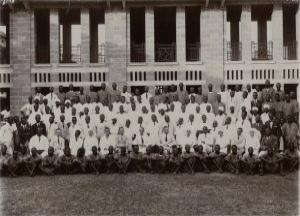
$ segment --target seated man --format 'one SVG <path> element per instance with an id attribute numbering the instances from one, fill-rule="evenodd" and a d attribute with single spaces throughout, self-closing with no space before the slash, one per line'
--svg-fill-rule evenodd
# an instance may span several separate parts
<path id="1" fill-rule="evenodd" d="M 135 172 L 140 172 L 144 171 L 142 169 L 143 162 L 142 164 L 143 157 L 143 155 L 139 150 L 139 145 L 132 145 L 132 150 L 134 150 L 130 153 L 129 158 L 130 156 L 130 161 L 129 170 Z"/>
<path id="2" fill-rule="evenodd" d="M 45 156 L 42 160 L 40 165 L 40 169 L 42 172 L 43 173 L 47 175 L 54 175 L 58 168 L 58 163 L 57 165 L 58 160 L 58 156 L 54 154 L 54 149 L 53 147 L 49 147 L 48 150 L 48 155 Z"/>
<path id="3" fill-rule="evenodd" d="M 85 149 L 82 147 L 77 150 L 77 154 L 75 160 L 74 159 L 74 164 L 75 170 L 74 168 L 74 173 L 84 173 L 86 172 L 87 164 L 87 160 L 85 154 Z"/>
<path id="4" fill-rule="evenodd" d="M 121 146 L 120 148 L 120 152 L 116 157 L 116 164 L 118 168 L 120 173 L 123 174 L 127 174 L 128 168 L 129 165 L 131 160 L 128 154 L 127 155 L 126 146 Z"/>
<path id="5" fill-rule="evenodd" d="M 284 154 L 286 159 L 286 165 L 289 170 L 289 172 L 292 172 L 298 169 L 299 167 L 299 152 L 297 148 L 297 144 L 296 142 L 293 142 L 289 143 L 289 144 L 287 149 L 286 149 Z"/>
<path id="6" fill-rule="evenodd" d="M 267 154 L 267 150 L 270 148 L 272 148 L 274 151 L 274 153 L 278 153 L 279 148 L 278 141 L 277 137 L 275 135 L 271 134 L 271 130 L 270 127 L 266 127 L 265 130 L 265 134 L 262 139 L 261 142 L 259 155 L 260 159 L 262 156 Z"/>
<path id="7" fill-rule="evenodd" d="M 172 152 L 168 161 L 169 162 L 168 166 L 169 168 L 169 172 L 176 174 L 178 174 L 180 171 L 182 167 L 182 158 L 178 151 L 178 147 L 175 145 L 173 145 L 172 148 Z"/>
<path id="8" fill-rule="evenodd" d="M 194 156 L 196 160 L 195 163 L 194 170 L 197 171 L 202 171 L 202 170 L 206 173 L 210 173 L 210 170 L 208 168 L 208 155 L 207 153 L 203 151 L 203 146 L 201 145 L 195 145 L 193 146 L 194 150 Z"/>
<path id="9" fill-rule="evenodd" d="M 103 161 L 101 156 L 99 152 L 98 154 L 97 148 L 96 146 L 92 146 L 91 151 L 92 149 L 92 154 L 88 155 L 87 159 L 88 165 L 88 170 L 91 172 L 96 173 L 94 174 L 99 175 L 103 170 Z"/>
<path id="10" fill-rule="evenodd" d="M 273 173 L 277 173 L 279 172 L 282 176 L 284 175 L 283 168 L 283 163 L 284 159 L 281 155 L 276 153 L 274 148 L 270 147 L 267 150 L 267 154 L 262 155 L 260 158 L 260 173 L 261 177 L 263 175 L 267 172 Z"/>
<path id="11" fill-rule="evenodd" d="M 259 164 L 259 159 L 257 154 L 254 154 L 254 149 L 253 147 L 249 147 L 248 149 L 248 153 L 244 154 L 241 163 L 242 161 L 243 170 L 248 174 L 253 175 L 257 172 Z"/>
<path id="12" fill-rule="evenodd" d="M 236 145 L 232 145 L 231 148 L 231 153 L 228 154 L 225 158 L 226 163 L 227 167 L 230 172 L 235 174 L 239 174 L 240 170 L 240 166 L 241 154 L 240 156 L 237 152 L 237 147 Z"/>
<path id="13" fill-rule="evenodd" d="M 13 153 L 12 157 L 9 158 L 7 164 L 8 175 L 12 177 L 17 177 L 19 173 L 20 165 L 20 161 L 18 156 L 18 152 L 17 151 L 13 151 Z"/>
<path id="14" fill-rule="evenodd" d="M 40 169 L 40 165 L 42 158 L 38 153 L 37 149 L 34 146 L 31 150 L 31 155 L 28 160 L 29 161 L 25 162 L 25 165 L 28 171 L 30 176 L 32 177 L 35 176 L 38 172 L 39 174 Z"/>
<path id="15" fill-rule="evenodd" d="M 217 172 L 222 173 L 223 173 L 224 167 L 224 160 L 226 156 L 226 154 L 221 152 L 220 151 L 220 145 L 216 144 L 218 145 L 215 145 L 214 152 L 212 152 L 209 156 L 210 160 L 211 158 L 212 164 L 212 168 L 217 170 Z"/>
<path id="16" fill-rule="evenodd" d="M 192 174 L 194 174 L 194 168 L 195 162 L 195 158 L 193 153 L 191 153 L 190 148 L 191 148 L 189 144 L 185 145 L 185 152 L 182 153 L 183 166 L 183 170 Z"/>
<path id="17" fill-rule="evenodd" d="M 75 156 L 71 154 L 71 149 L 68 147 L 67 146 L 64 150 L 64 155 L 60 156 L 60 157 L 58 161 L 58 165 L 59 163 L 60 170 L 62 174 L 69 174 L 73 173 L 74 167 Z"/>
<path id="18" fill-rule="evenodd" d="M 159 146 L 155 145 L 152 149 L 153 149 L 152 160 L 152 166 L 153 172 L 158 173 L 164 173 L 166 171 L 168 162 L 168 156 L 165 152 L 163 146 Z"/>
<path id="19" fill-rule="evenodd" d="M 8 161 L 11 156 L 8 152 L 7 154 L 7 149 L 6 145 L 2 145 L 1 147 L 0 164 L 0 176 L 4 176 L 8 175 L 8 169 L 7 171 Z"/>
<path id="20" fill-rule="evenodd" d="M 143 169 L 147 172 L 151 172 L 151 173 L 153 172 L 152 165 L 152 159 L 151 146 L 147 146 L 146 151 L 147 152 L 143 154 Z"/>
<path id="21" fill-rule="evenodd" d="M 113 146 L 110 145 L 108 148 L 108 152 L 105 156 L 105 161 L 106 169 L 105 167 L 106 173 L 110 173 L 114 172 L 118 169 L 116 163 L 115 157 L 116 155 L 114 154 L 114 150 Z"/>
<path id="22" fill-rule="evenodd" d="M 44 135 L 43 134 L 43 128 L 39 127 L 37 127 L 37 134 L 31 137 L 29 144 L 29 149 L 36 148 L 38 153 L 42 155 L 43 156 L 47 155 L 47 150 L 49 146 L 49 142 L 48 138 Z"/>

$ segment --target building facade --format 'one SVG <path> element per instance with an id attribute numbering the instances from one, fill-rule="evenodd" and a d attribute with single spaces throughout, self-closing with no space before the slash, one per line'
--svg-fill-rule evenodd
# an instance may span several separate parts
<path id="1" fill-rule="evenodd" d="M 6 4 L 1 7 L 1 28 L 7 43 L 1 47 L 0 78 L 0 92 L 7 97 L 2 100 L 1 107 L 10 104 L 11 113 L 19 113 L 19 110 L 36 87 L 42 87 L 45 92 L 51 85 L 57 89 L 60 84 L 66 87 L 71 83 L 75 86 L 84 86 L 88 92 L 90 85 L 99 86 L 103 81 L 109 85 L 114 81 L 120 86 L 126 84 L 134 88 L 145 86 L 158 87 L 182 82 L 187 86 L 203 86 L 208 83 L 213 83 L 217 89 L 222 82 L 228 86 L 249 84 L 253 86 L 263 84 L 267 78 L 273 83 L 278 82 L 282 83 L 285 89 L 295 89 L 300 80 L 300 71 L 299 46 L 297 42 L 300 37 L 300 13 L 298 0 L 171 0 L 39 0 L 16 0 L 11 4 Z"/>

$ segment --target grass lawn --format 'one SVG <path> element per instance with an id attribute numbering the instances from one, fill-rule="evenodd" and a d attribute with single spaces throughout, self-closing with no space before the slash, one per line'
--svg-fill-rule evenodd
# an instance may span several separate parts
<path id="1" fill-rule="evenodd" d="M 117 174 L 96 176 L 91 175 L 58 176 L 48 177 L 44 176 L 11 178 L 0 178 L 0 184 L 1 192 L 0 215 L 101 215 L 208 215 L 298 215 L 298 177 L 296 172 L 283 177 L 275 175 L 255 176 L 220 174 L 215 173 L 209 174 L 200 173 L 193 175 L 184 174 L 176 175 L 135 174 L 121 175 Z"/>

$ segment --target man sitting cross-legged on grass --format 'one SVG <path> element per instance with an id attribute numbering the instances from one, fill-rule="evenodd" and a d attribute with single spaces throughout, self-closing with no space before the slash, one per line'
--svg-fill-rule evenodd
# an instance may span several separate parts
<path id="1" fill-rule="evenodd" d="M 30 173 L 27 167 L 27 165 L 26 165 L 29 160 L 30 156 L 31 156 L 29 151 L 27 147 L 25 145 L 21 144 L 20 147 L 20 151 L 18 157 L 19 155 L 19 162 L 20 160 L 19 169 L 20 175 L 30 175 Z"/>
<path id="2" fill-rule="evenodd" d="M 4 145 L 1 145 L 0 163 L 0 176 L 7 176 L 8 174 L 8 161 L 11 156 L 8 152 L 7 154 L 7 146 L 3 144 Z"/>
<path id="3" fill-rule="evenodd" d="M 178 151 L 178 149 L 177 145 L 173 145 L 172 148 L 172 152 L 168 161 L 168 164 L 169 172 L 176 174 L 178 174 L 180 171 L 182 167 L 182 158 Z"/>
<path id="4" fill-rule="evenodd" d="M 267 154 L 262 155 L 260 158 L 260 174 L 261 176 L 265 174 L 266 172 L 273 173 L 278 173 L 278 172 L 283 176 L 284 174 L 283 169 L 283 165 L 284 157 L 279 154 L 275 152 L 274 148 L 269 147 L 267 150 Z"/>
<path id="5" fill-rule="evenodd" d="M 38 151 L 34 146 L 31 150 L 31 155 L 25 163 L 26 168 L 28 171 L 30 176 L 34 176 L 38 173 L 40 173 L 40 165 L 42 158 L 38 153 Z"/>
<path id="6" fill-rule="evenodd" d="M 185 145 L 185 150 L 182 154 L 182 159 L 183 165 L 182 165 L 184 172 L 190 172 L 188 173 L 194 174 L 194 167 L 196 159 L 197 158 L 195 158 L 193 153 L 191 153 L 190 148 L 191 148 L 189 144 Z"/>
<path id="7" fill-rule="evenodd" d="M 212 168 L 213 170 L 217 170 L 217 172 L 222 173 L 223 173 L 224 165 L 224 160 L 226 156 L 226 154 L 222 152 L 220 152 L 220 145 L 216 144 L 214 148 L 214 152 L 213 152 L 209 154 L 209 158 L 211 159 L 212 164 Z"/>
<path id="8" fill-rule="evenodd" d="M 133 145 L 132 146 L 132 151 L 129 156 L 130 157 L 130 161 L 129 170 L 133 172 L 143 172 L 142 165 L 143 167 L 143 155 L 139 150 L 139 145 L 135 144 Z"/>
<path id="9" fill-rule="evenodd" d="M 127 174 L 128 168 L 129 165 L 131 160 L 129 156 L 126 151 L 126 146 L 120 146 L 120 153 L 117 154 L 115 158 L 116 160 L 116 164 L 118 168 L 120 173 L 123 174 Z"/>
<path id="10" fill-rule="evenodd" d="M 242 161 L 242 167 L 245 172 L 249 175 L 255 175 L 253 174 L 257 173 L 260 161 L 258 157 L 258 155 L 254 154 L 254 149 L 253 147 L 249 147 L 248 149 L 248 153 L 244 154 L 241 163 Z"/>
<path id="11" fill-rule="evenodd" d="M 153 153 L 152 156 L 152 166 L 153 172 L 158 173 L 163 173 L 167 170 L 169 155 L 165 153 L 163 146 L 154 145 L 152 148 Z"/>
<path id="12" fill-rule="evenodd" d="M 143 155 L 143 169 L 147 172 L 153 173 L 151 172 L 153 172 L 152 163 L 152 156 L 153 156 L 151 152 L 152 148 L 151 150 L 151 146 L 147 146 L 146 148 L 146 152 Z"/>
<path id="13" fill-rule="evenodd" d="M 294 142 L 292 141 L 289 142 L 288 147 L 285 151 L 284 153 L 286 164 L 287 169 L 288 167 L 289 172 L 292 172 L 298 169 L 299 167 L 299 150 L 297 148 L 297 140 L 294 140 Z"/>
<path id="14" fill-rule="evenodd" d="M 240 170 L 240 164 L 241 158 L 242 156 L 237 153 L 237 147 L 236 145 L 232 145 L 231 148 L 231 153 L 230 153 L 225 157 L 226 165 L 227 169 L 232 173 L 237 174 L 239 174 Z"/>
<path id="15" fill-rule="evenodd" d="M 19 175 L 20 165 L 20 161 L 18 156 L 18 152 L 17 151 L 13 151 L 13 153 L 12 157 L 9 158 L 7 164 L 7 168 L 9 176 L 13 177 L 17 177 Z"/>
<path id="16" fill-rule="evenodd" d="M 203 145 L 195 145 L 193 146 L 194 152 L 193 154 L 196 160 L 195 162 L 194 169 L 196 171 L 204 171 L 206 173 L 210 173 L 210 169 L 209 171 L 207 164 L 208 164 L 208 157 L 209 157 L 207 153 L 203 151 Z"/>
<path id="17" fill-rule="evenodd" d="M 117 171 L 118 169 L 116 162 L 116 155 L 114 154 L 114 150 L 113 146 L 109 146 L 108 148 L 108 152 L 105 156 L 105 164 L 106 168 L 105 166 L 106 173 L 112 173 Z"/>
<path id="18" fill-rule="evenodd" d="M 103 158 L 100 153 L 100 151 L 98 154 L 97 148 L 96 146 L 92 146 L 92 154 L 88 155 L 87 159 L 88 165 L 88 171 L 91 172 L 96 173 L 94 174 L 99 175 L 103 170 Z"/>
<path id="19" fill-rule="evenodd" d="M 85 149 L 82 147 L 77 150 L 77 154 L 75 159 L 74 162 L 74 173 L 84 173 L 86 172 L 87 164 L 87 159 L 85 155 Z"/>
<path id="20" fill-rule="evenodd" d="M 63 174 L 72 174 L 74 170 L 74 166 L 75 156 L 71 154 L 71 149 L 68 147 L 67 146 L 64 150 L 64 155 L 60 156 L 58 162 L 60 168 L 60 172 Z"/>
<path id="21" fill-rule="evenodd" d="M 55 153 L 54 155 L 54 146 L 53 148 L 52 146 L 48 148 L 48 155 L 47 155 L 43 158 L 41 163 L 40 165 L 40 169 L 44 174 L 49 175 L 53 175 L 57 172 L 58 166 L 58 157 Z"/>

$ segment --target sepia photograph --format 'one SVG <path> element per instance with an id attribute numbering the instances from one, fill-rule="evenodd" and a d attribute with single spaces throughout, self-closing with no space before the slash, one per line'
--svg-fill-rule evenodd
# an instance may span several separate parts
<path id="1" fill-rule="evenodd" d="M 263 215 L 300 215 L 299 184 L 300 137 L 299 123 L 300 79 L 300 0 L 0 0 L 0 216 L 29 215 L 58 216 L 135 215 L 181 216 L 202 215 L 224 216 Z"/>

